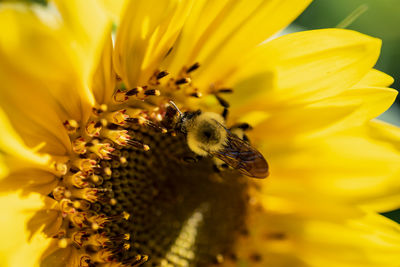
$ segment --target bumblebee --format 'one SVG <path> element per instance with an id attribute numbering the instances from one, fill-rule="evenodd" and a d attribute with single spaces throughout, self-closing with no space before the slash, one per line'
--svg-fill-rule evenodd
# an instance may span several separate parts
<path id="1" fill-rule="evenodd" d="M 196 154 L 200 156 L 210 156 L 215 157 L 221 160 L 231 167 L 237 170 L 244 175 L 255 178 L 266 178 L 269 174 L 269 167 L 267 162 L 261 153 L 246 141 L 240 138 L 233 132 L 226 128 L 223 116 L 213 112 L 203 112 L 199 110 L 192 112 L 186 112 L 182 113 L 172 101 L 170 101 L 171 106 L 180 114 L 174 126 L 175 130 L 183 133 L 186 137 L 188 147 Z"/>

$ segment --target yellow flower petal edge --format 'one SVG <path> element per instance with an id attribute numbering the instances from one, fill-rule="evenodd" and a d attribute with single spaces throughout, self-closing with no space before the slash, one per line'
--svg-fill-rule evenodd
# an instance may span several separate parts
<path id="1" fill-rule="evenodd" d="M 22 161 L 31 162 L 31 164 L 43 165 L 47 164 L 50 158 L 45 155 L 39 155 L 30 148 L 26 147 L 23 142 L 18 135 L 11 126 L 9 121 L 4 113 L 0 108 L 0 129 L 2 129 L 2 132 L 0 136 L 0 153 L 5 154 L 9 157 L 18 158 Z"/>
<path id="2" fill-rule="evenodd" d="M 229 85 L 237 88 L 238 94 L 228 99 L 233 102 L 238 101 L 247 101 L 251 98 L 263 99 L 255 107 L 253 103 L 249 104 L 256 109 L 277 108 L 295 104 L 319 100 L 339 93 L 356 84 L 371 70 L 378 58 L 381 44 L 380 40 L 353 31 L 340 29 L 322 29 L 295 33 L 286 35 L 265 43 L 247 55 L 239 62 L 243 63 L 231 72 L 232 76 L 225 82 Z M 249 90 L 253 94 L 248 94 Z"/>
<path id="3" fill-rule="evenodd" d="M 109 13 L 112 18 L 113 18 L 114 22 L 118 24 L 123 11 L 124 11 L 127 5 L 127 3 L 131 0 L 99 0 L 103 7 L 105 12 Z"/>
<path id="4" fill-rule="evenodd" d="M 0 66 L 3 75 L 7 77 L 7 73 L 16 80 L 8 78 L 3 86 L 7 88 L 12 88 L 20 94 L 29 92 L 31 87 L 43 88 L 44 91 L 51 85 L 51 90 L 46 91 L 58 100 L 57 104 L 63 106 L 70 116 L 79 119 L 88 110 L 80 110 L 84 107 L 95 104 L 90 88 L 91 82 L 90 78 L 97 64 L 96 59 L 100 52 L 107 28 L 112 26 L 109 20 L 95 1 L 88 1 L 52 1 L 45 7 L 36 5 L 8 4 L 2 4 L 0 11 L 0 22 L 6 30 L 2 31 L 0 40 L 2 64 Z M 31 79 L 30 84 L 19 82 L 16 73 Z M 87 104 L 81 106 L 80 102 Z M 36 39 L 35 36 L 42 36 Z M 29 47 L 24 46 L 29 43 Z M 44 85 L 43 81 L 48 81 Z"/>
<path id="5" fill-rule="evenodd" d="M 275 33 L 285 27 L 299 15 L 312 1 L 306 0 L 266 0 L 247 1 L 241 0 L 226 0 L 222 1 L 196 1 L 190 16 L 186 21 L 185 26 L 176 46 L 172 51 L 171 58 L 167 62 L 166 67 L 173 73 L 177 73 L 181 67 L 180 65 L 189 65 L 195 62 L 201 62 L 208 67 L 199 70 L 196 79 L 200 87 L 208 86 L 209 82 L 219 82 L 227 73 L 232 66 L 237 66 L 238 62 L 236 57 L 232 57 L 232 55 L 238 55 L 253 48 L 270 37 Z"/>
<path id="6" fill-rule="evenodd" d="M 368 206 L 375 211 L 387 211 L 391 208 L 400 207 L 399 199 L 394 197 L 399 187 L 397 178 L 400 172 L 400 167 L 398 163 L 400 159 L 398 148 L 392 146 L 393 142 L 384 141 L 372 136 L 368 132 L 369 126 L 363 125 L 345 131 L 313 139 L 311 141 L 294 144 L 282 143 L 278 145 L 273 142 L 264 141 L 265 144 L 263 150 L 269 157 L 272 171 L 275 175 L 274 179 L 270 179 L 262 188 L 263 192 L 267 195 L 304 198 L 307 192 L 314 192 L 307 197 L 315 199 L 335 199 L 336 202 Z M 387 196 L 387 208 L 383 207 L 385 196 Z"/>
<path id="7" fill-rule="evenodd" d="M 70 148 L 67 142 L 68 137 L 63 130 L 63 122 L 67 118 L 79 119 L 90 110 L 88 103 L 94 103 L 94 98 L 89 90 L 92 68 L 97 64 L 95 59 L 98 55 L 105 33 L 104 29 L 110 27 L 108 20 L 101 10 L 89 1 L 79 2 L 69 1 L 57 3 L 52 2 L 46 7 L 35 5 L 26 6 L 21 4 L 2 4 L 0 10 L 0 23 L 8 30 L 2 31 L 0 40 L 1 52 L 0 76 L 3 82 L 0 92 L 0 104 L 7 114 L 12 117 L 11 121 L 26 144 L 32 147 L 46 139 L 48 144 L 46 152 L 62 155 Z M 95 18 L 89 29 L 77 26 L 81 24 L 87 25 L 84 20 L 90 20 L 92 14 Z M 32 100 L 21 107 L 21 98 Z M 73 10 L 79 10 L 80 14 L 72 16 Z M 55 123 L 44 123 L 49 120 Z M 27 42 L 30 46 L 26 47 Z"/>
<path id="8" fill-rule="evenodd" d="M 374 69 L 372 69 L 356 84 L 352 87 L 355 88 L 368 86 L 366 87 L 387 87 L 393 84 L 394 80 L 392 77 L 378 70 Z"/>
<path id="9" fill-rule="evenodd" d="M 114 90 L 116 83 L 116 74 L 113 67 L 112 52 L 113 54 L 113 45 L 110 33 L 110 37 L 106 40 L 101 57 L 100 63 L 99 63 L 93 78 L 93 93 L 97 103 L 102 103 L 109 104 L 111 101 L 113 92 L 114 94 Z"/>
<path id="10" fill-rule="evenodd" d="M 387 147 L 389 149 L 393 149 L 400 152 L 400 146 L 398 141 L 400 138 L 400 128 L 396 126 L 378 120 L 374 120 L 368 123 L 367 127 L 362 129 L 362 133 L 368 136 L 376 142 L 383 146 Z M 400 208 L 400 188 L 397 182 L 400 171 L 394 174 L 390 179 L 391 183 L 386 185 L 386 190 L 375 196 L 377 197 L 363 202 L 362 204 L 370 209 L 376 210 L 380 212 L 386 212 Z"/>
<path id="11" fill-rule="evenodd" d="M 178 36 L 190 9 L 193 1 L 181 1 L 177 0 L 171 1 L 161 1 L 152 0 L 148 1 L 130 1 L 127 7 L 117 34 L 115 47 L 114 58 L 115 68 L 118 75 L 125 81 L 128 88 L 135 87 L 147 82 L 171 47 Z"/>
<path id="12" fill-rule="evenodd" d="M 269 117 L 257 123 L 257 129 L 251 134 L 256 138 L 266 138 L 273 139 L 278 142 L 285 141 L 284 139 L 290 138 L 293 140 L 303 138 L 311 138 L 326 135 L 333 132 L 337 132 L 361 125 L 380 115 L 392 105 L 398 93 L 396 90 L 387 88 L 372 87 L 347 90 L 333 97 L 329 97 L 311 104 L 289 108 L 281 111 L 269 112 Z M 273 131 L 280 131 L 282 134 L 278 136 Z M 313 121 L 308 121 L 310 117 Z"/>
<path id="13" fill-rule="evenodd" d="M 400 247 L 400 228 L 396 223 L 384 217 L 357 207 L 353 207 L 327 202 L 309 202 L 303 199 L 286 199 L 269 197 L 261 198 L 261 203 L 253 202 L 248 220 L 252 222 L 245 236 L 240 237 L 237 244 L 237 261 L 228 260 L 227 266 L 237 266 L 235 262 L 239 262 L 245 266 L 281 266 L 369 266 L 373 267 L 384 266 L 397 266 L 396 260 Z M 268 221 L 268 227 L 264 226 Z"/>

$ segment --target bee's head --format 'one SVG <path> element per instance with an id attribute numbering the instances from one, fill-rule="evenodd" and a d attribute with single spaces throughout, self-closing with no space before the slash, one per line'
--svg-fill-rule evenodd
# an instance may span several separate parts
<path id="1" fill-rule="evenodd" d="M 171 111 L 175 111 L 173 115 L 175 116 L 178 112 L 178 116 L 175 120 L 175 127 L 174 125 L 175 130 L 179 131 L 185 134 L 187 133 L 189 127 L 190 128 L 193 124 L 193 123 L 198 116 L 202 113 L 201 110 L 194 111 L 189 111 L 182 113 L 177 106 L 173 101 L 169 101 L 170 105 L 169 107 Z"/>
<path id="2" fill-rule="evenodd" d="M 201 110 L 196 110 L 198 111 L 190 112 L 184 112 L 184 113 L 180 115 L 177 125 L 177 129 L 186 134 L 188 129 L 189 128 L 190 128 L 195 120 L 202 112 Z"/>

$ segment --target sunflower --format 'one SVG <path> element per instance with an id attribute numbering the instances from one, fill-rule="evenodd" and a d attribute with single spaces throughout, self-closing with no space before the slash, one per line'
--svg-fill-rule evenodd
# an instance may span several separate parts
<path id="1" fill-rule="evenodd" d="M 373 68 L 379 55 L 380 40 L 353 31 L 338 29 L 315 30 L 290 34 L 267 41 L 272 35 L 290 23 L 309 4 L 309 0 L 219 1 L 138 0 L 134 1 L 54 0 L 44 4 L 0 3 L 0 72 L 1 180 L 0 256 L 4 266 L 356 266 L 396 266 L 400 248 L 400 228 L 396 223 L 377 214 L 399 207 L 399 129 L 373 119 L 387 109 L 396 98 L 396 91 L 389 88 L 392 78 Z M 187 134 L 176 127 L 177 111 L 174 105 L 187 115 L 198 110 L 225 117 L 222 122 L 240 137 L 242 143 L 259 149 L 269 162 L 271 175 L 266 179 L 249 178 L 209 156 L 201 157 L 188 147 Z"/>

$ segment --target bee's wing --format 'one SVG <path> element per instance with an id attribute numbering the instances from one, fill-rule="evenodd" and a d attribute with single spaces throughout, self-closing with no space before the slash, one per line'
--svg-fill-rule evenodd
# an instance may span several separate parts
<path id="1" fill-rule="evenodd" d="M 269 174 L 269 167 L 267 162 L 261 153 L 246 142 L 231 133 L 227 129 L 227 142 L 223 149 L 215 152 L 209 152 L 214 156 L 220 159 L 230 166 L 236 169 L 246 176 L 257 178 L 266 178 Z"/>

